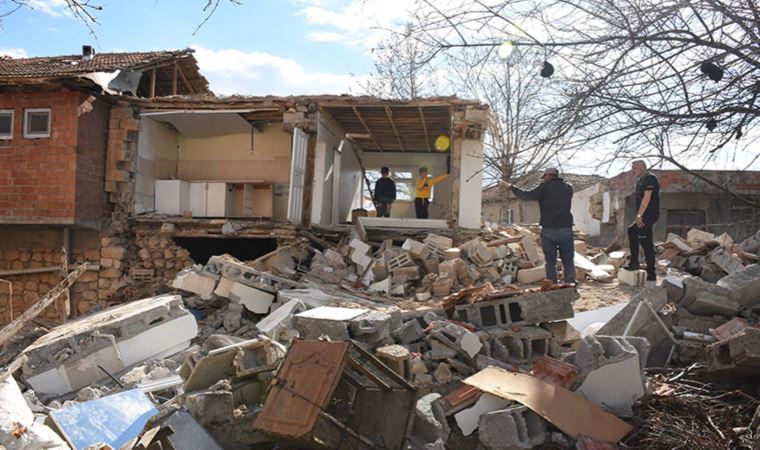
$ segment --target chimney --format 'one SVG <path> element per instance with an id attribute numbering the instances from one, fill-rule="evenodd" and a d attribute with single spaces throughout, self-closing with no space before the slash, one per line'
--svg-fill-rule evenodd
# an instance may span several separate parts
<path id="1" fill-rule="evenodd" d="M 91 45 L 83 45 L 82 48 L 82 55 L 84 60 L 90 60 L 94 57 L 95 51 Z"/>

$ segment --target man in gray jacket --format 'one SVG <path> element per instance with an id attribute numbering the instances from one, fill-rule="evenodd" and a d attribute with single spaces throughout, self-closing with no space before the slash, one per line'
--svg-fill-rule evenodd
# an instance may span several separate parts
<path id="1" fill-rule="evenodd" d="M 565 283 L 576 283 L 576 273 L 574 263 L 574 246 L 573 219 L 571 211 L 571 203 L 574 189 L 560 178 L 557 168 L 547 168 L 542 176 L 543 182 L 533 190 L 525 191 L 507 183 L 516 197 L 522 200 L 538 201 L 540 210 L 541 244 L 546 262 L 546 278 L 557 284 L 556 260 L 558 251 L 563 265 Z"/>

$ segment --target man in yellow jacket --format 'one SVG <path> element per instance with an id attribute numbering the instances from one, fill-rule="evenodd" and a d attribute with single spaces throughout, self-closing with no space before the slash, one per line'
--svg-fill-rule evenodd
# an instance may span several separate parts
<path id="1" fill-rule="evenodd" d="M 420 177 L 416 181 L 415 207 L 416 217 L 426 219 L 428 218 L 428 210 L 430 199 L 432 186 L 444 180 L 450 174 L 445 174 L 434 177 L 429 177 L 427 168 L 422 166 L 419 170 Z"/>

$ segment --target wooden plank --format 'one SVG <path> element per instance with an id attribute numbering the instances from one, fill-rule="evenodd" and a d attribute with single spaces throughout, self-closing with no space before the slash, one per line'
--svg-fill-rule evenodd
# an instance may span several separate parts
<path id="1" fill-rule="evenodd" d="M 157 77 L 156 68 L 153 68 L 150 73 L 150 82 L 149 97 L 153 99 L 156 95 L 156 79 Z"/>
<path id="2" fill-rule="evenodd" d="M 612 443 L 617 443 L 633 429 L 629 424 L 606 412 L 589 400 L 562 387 L 526 374 L 509 372 L 498 367 L 489 367 L 466 379 L 464 383 L 478 388 L 493 395 L 523 404 L 550 422 L 574 440 L 581 434 Z"/>
<path id="3" fill-rule="evenodd" d="M 393 118 L 392 112 L 390 107 L 386 106 L 385 108 L 386 114 L 394 131 L 396 138 L 397 141 L 402 151 L 406 151 L 406 150 L 401 140 L 401 139 L 400 135 Z"/>
<path id="4" fill-rule="evenodd" d="M 377 140 L 375 138 L 371 130 L 356 106 L 353 106 L 352 109 L 357 118 L 360 122 L 366 131 L 369 135 L 374 145 L 382 152 L 384 150 Z"/>
<path id="5" fill-rule="evenodd" d="M 15 359 L 9 365 L 4 368 L 0 369 L 0 383 L 2 383 L 10 376 L 15 372 L 21 368 L 28 360 L 28 356 L 23 354 Z"/>
<path id="6" fill-rule="evenodd" d="M 175 66 L 180 76 L 180 77 L 188 90 L 191 94 L 195 94 L 196 92 L 195 88 L 193 87 L 186 77 L 184 71 L 180 65 L 176 64 Z"/>
<path id="7" fill-rule="evenodd" d="M 178 64 L 175 62 L 173 65 L 172 86 L 172 95 L 177 95 L 177 89 L 178 69 Z"/>
<path id="8" fill-rule="evenodd" d="M 26 323 L 36 317 L 48 307 L 55 302 L 57 298 L 73 285 L 76 280 L 87 270 L 87 264 L 81 264 L 64 279 L 33 305 L 0 331 L 0 346 L 1 346 L 20 331 Z"/>
<path id="9" fill-rule="evenodd" d="M 430 143 L 430 139 L 428 133 L 427 127 L 426 120 L 424 115 L 422 106 L 418 106 L 417 108 L 418 110 L 422 125 L 425 140 L 428 152 L 432 152 L 432 149 Z"/>

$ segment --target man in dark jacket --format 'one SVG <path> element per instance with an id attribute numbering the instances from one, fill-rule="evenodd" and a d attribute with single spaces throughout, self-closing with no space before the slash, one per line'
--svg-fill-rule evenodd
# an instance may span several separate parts
<path id="1" fill-rule="evenodd" d="M 391 205 L 396 198 L 396 187 L 394 181 L 389 176 L 389 167 L 381 167 L 381 178 L 376 181 L 375 188 L 375 201 L 377 212 L 377 217 L 390 217 L 390 213 Z"/>
<path id="2" fill-rule="evenodd" d="M 652 227 L 658 221 L 660 204 L 659 197 L 659 183 L 655 175 L 648 171 L 646 163 L 641 160 L 637 160 L 632 163 L 632 171 L 637 178 L 636 185 L 636 203 L 637 213 L 634 223 L 627 228 L 630 247 L 630 262 L 624 269 L 631 270 L 639 270 L 639 247 L 643 247 L 646 263 L 647 281 L 656 281 L 655 262 L 655 251 L 653 242 Z"/>
<path id="3" fill-rule="evenodd" d="M 563 265 L 564 273 L 564 282 L 569 283 L 576 283 L 576 273 L 574 263 L 574 247 L 573 218 L 571 212 L 571 203 L 574 189 L 560 178 L 556 168 L 547 168 L 542 176 L 543 182 L 533 190 L 525 191 L 508 184 L 516 197 L 522 200 L 538 201 L 540 209 L 541 243 L 546 262 L 545 261 L 546 278 L 557 284 L 556 260 L 558 251 Z"/>

